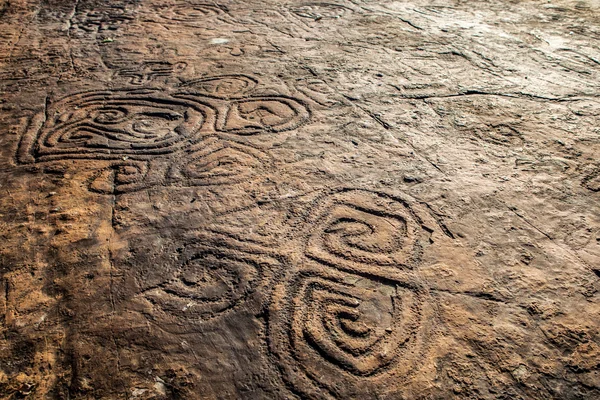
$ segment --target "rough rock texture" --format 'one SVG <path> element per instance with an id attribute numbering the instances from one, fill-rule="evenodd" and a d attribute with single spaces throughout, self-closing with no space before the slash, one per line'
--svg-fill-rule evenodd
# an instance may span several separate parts
<path id="1" fill-rule="evenodd" d="M 0 5 L 0 398 L 20 399 L 599 399 L 600 395 L 600 4 L 594 0 L 508 1 L 446 0 L 294 2 L 261 0 L 202 2 L 169 1 L 1 0 Z"/>

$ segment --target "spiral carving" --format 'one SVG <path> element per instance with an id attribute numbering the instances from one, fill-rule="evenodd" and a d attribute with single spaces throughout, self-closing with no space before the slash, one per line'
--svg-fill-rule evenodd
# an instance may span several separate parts
<path id="1" fill-rule="evenodd" d="M 43 119 L 41 127 L 33 126 L 21 145 L 21 159 L 27 158 L 32 161 L 44 161 L 56 159 L 76 158 L 120 159 L 125 155 L 145 160 L 148 156 L 172 153 L 193 136 L 205 125 L 207 120 L 214 120 L 216 111 L 210 107 L 196 102 L 167 98 L 157 91 L 151 90 L 120 90 L 109 92 L 91 92 L 70 96 L 51 105 L 46 114 L 52 117 Z"/>
<path id="2" fill-rule="evenodd" d="M 367 398 L 369 391 L 378 385 L 382 376 L 391 374 L 401 379 L 409 376 L 416 368 L 423 346 L 424 326 L 422 318 L 423 294 L 413 290 L 364 278 L 348 279 L 347 275 L 325 273 L 321 271 L 303 271 L 287 283 L 276 288 L 270 316 L 270 349 L 277 359 L 287 383 L 296 391 L 310 398 Z"/>
<path id="3" fill-rule="evenodd" d="M 143 284 L 137 299 L 144 304 L 149 304 L 153 311 L 148 315 L 153 319 L 155 315 L 161 316 L 158 320 L 162 328 L 175 332 L 188 332 L 195 331 L 201 323 L 220 317 L 232 311 L 255 295 L 257 290 L 276 262 L 267 257 L 254 254 L 236 252 L 210 244 L 206 246 L 191 246 L 185 249 L 177 265 L 166 265 L 160 274 L 155 274 L 150 269 L 136 279 Z"/>
<path id="4" fill-rule="evenodd" d="M 149 89 L 120 89 L 84 92 L 70 95 L 55 101 L 48 101 L 44 110 L 31 118 L 29 125 L 19 144 L 16 160 L 22 164 L 50 163 L 55 161 L 90 160 L 103 162 L 90 188 L 99 193 L 122 193 L 160 184 L 217 185 L 238 182 L 250 176 L 269 159 L 263 151 L 250 147 L 256 145 L 241 137 L 252 135 L 275 133 L 296 129 L 310 118 L 309 108 L 302 101 L 284 96 L 254 96 L 248 95 L 258 83 L 256 79 L 243 75 L 223 75 L 192 80 L 169 90 Z M 155 62 L 150 73 L 167 74 L 173 68 L 172 64 Z M 150 172 L 141 164 L 135 162 L 153 163 Z M 124 182 L 133 179 L 137 182 Z"/>
<path id="5" fill-rule="evenodd" d="M 346 271 L 378 275 L 396 279 L 398 271 L 412 269 L 419 259 L 422 243 L 428 233 L 423 230 L 420 219 L 404 201 L 387 195 L 361 190 L 348 190 L 317 200 L 316 209 L 309 218 L 311 228 L 305 253 L 310 257 Z"/>

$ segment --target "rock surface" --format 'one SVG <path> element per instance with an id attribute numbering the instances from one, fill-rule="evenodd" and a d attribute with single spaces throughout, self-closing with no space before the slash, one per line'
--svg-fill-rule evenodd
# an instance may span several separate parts
<path id="1" fill-rule="evenodd" d="M 470 1 L 446 0 L 298 2 L 267 1 L 2 0 L 0 4 L 0 398 L 19 399 L 599 399 L 600 390 L 600 6 L 593 0 Z"/>

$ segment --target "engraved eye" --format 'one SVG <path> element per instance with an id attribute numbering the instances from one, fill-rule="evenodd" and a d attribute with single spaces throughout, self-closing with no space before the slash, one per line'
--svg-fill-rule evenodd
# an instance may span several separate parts
<path id="1" fill-rule="evenodd" d="M 160 112 L 148 113 L 148 112 L 137 114 L 133 117 L 133 121 L 131 128 L 134 132 L 145 135 L 150 135 L 154 137 L 161 137 L 169 135 L 181 122 L 184 118 L 182 114 L 173 112 L 168 112 Z"/>
<path id="2" fill-rule="evenodd" d="M 261 266 L 251 260 L 234 258 L 221 254 L 217 256 L 202 252 L 193 257 L 178 268 L 177 274 L 171 279 L 157 287 L 153 287 L 144 292 L 144 296 L 161 310 L 174 318 L 184 318 L 190 321 L 201 321 L 211 319 L 231 310 L 244 301 L 253 292 L 261 273 Z"/>
<path id="3" fill-rule="evenodd" d="M 125 108 L 109 108 L 107 109 L 102 109 L 97 112 L 93 120 L 98 123 L 103 124 L 112 124 L 119 123 L 127 119 L 129 114 Z"/>

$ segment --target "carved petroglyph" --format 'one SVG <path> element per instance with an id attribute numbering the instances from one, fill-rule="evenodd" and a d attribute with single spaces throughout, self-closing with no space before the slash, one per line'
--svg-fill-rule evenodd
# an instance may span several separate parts
<path id="1" fill-rule="evenodd" d="M 169 77 L 182 71 L 187 68 L 187 63 L 183 62 L 172 63 L 165 61 L 147 61 L 134 68 L 123 68 L 117 71 L 117 75 L 120 76 L 129 78 L 129 82 L 134 85 L 144 85 L 153 81 L 161 77 Z"/>
<path id="2" fill-rule="evenodd" d="M 226 7 L 215 4 L 190 4 L 180 3 L 182 4 L 166 5 L 160 7 L 160 16 L 165 19 L 170 19 L 170 20 L 187 22 L 200 20 L 208 16 L 223 14 L 226 10 Z"/>
<path id="3" fill-rule="evenodd" d="M 310 109 L 299 100 L 284 96 L 253 96 L 252 91 L 258 83 L 256 79 L 243 75 L 227 75 L 194 80 L 170 89 L 117 89 L 85 92 L 71 95 L 55 101 L 48 101 L 44 110 L 33 117 L 19 145 L 17 161 L 22 164 L 50 163 L 63 160 L 77 160 L 112 161 L 108 168 L 98 173 L 92 181 L 92 190 L 106 194 L 111 186 L 118 192 L 139 189 L 162 182 L 175 183 L 175 175 L 191 185 L 222 184 L 245 178 L 265 160 L 270 158 L 261 151 L 237 142 L 242 136 L 277 133 L 296 129 L 310 119 Z M 161 161 L 169 166 L 170 175 L 147 181 L 144 166 L 132 161 Z M 128 181 L 135 177 L 135 185 Z M 106 183 L 99 183 L 105 177 Z"/>
<path id="4" fill-rule="evenodd" d="M 164 95 L 158 90 L 125 90 L 120 90 L 87 92 L 69 96 L 49 105 L 44 112 L 36 117 L 21 143 L 18 156 L 20 162 L 28 163 L 62 159 L 86 158 L 91 159 L 117 159 L 123 155 L 127 155 L 133 158 L 146 159 L 151 155 L 171 153 L 185 140 L 193 137 L 208 120 L 214 119 L 215 111 L 203 104 L 177 99 Z"/>
<path id="5" fill-rule="evenodd" d="M 249 300 L 265 282 L 273 270 L 278 268 L 277 261 L 266 255 L 256 254 L 217 243 L 210 239 L 203 240 L 201 244 L 191 243 L 179 249 L 177 259 L 172 265 L 165 265 L 162 274 L 156 274 L 151 270 L 141 271 L 137 279 L 141 284 L 140 291 L 136 298 L 140 304 L 151 304 L 154 312 L 148 316 L 152 321 L 158 315 L 157 323 L 166 330 L 177 332 L 189 332 L 199 329 L 199 324 L 214 319 L 234 310 Z"/>
<path id="6" fill-rule="evenodd" d="M 345 190 L 317 201 L 309 219 L 310 232 L 305 252 L 308 257 L 349 272 L 372 275 L 394 279 L 403 276 L 418 263 L 422 247 L 430 234 L 430 230 L 424 226 L 423 221 L 403 199 L 364 190 Z"/>
<path id="7" fill-rule="evenodd" d="M 418 274 L 418 269 L 423 250 L 436 237 L 444 236 L 443 229 L 433 235 L 438 226 L 434 218 L 409 198 L 366 190 L 348 188 L 316 196 L 305 204 L 305 211 L 293 211 L 302 225 L 297 234 L 304 243 L 302 254 L 294 256 L 288 277 L 274 288 L 268 322 L 269 349 L 290 389 L 302 397 L 318 399 L 368 398 L 381 391 L 381 384 L 392 376 L 397 380 L 409 379 L 419 368 L 419 361 L 429 346 L 434 314 L 428 292 Z"/>
<path id="8" fill-rule="evenodd" d="M 199 186 L 229 184 L 247 181 L 256 175 L 262 169 L 270 164 L 270 156 L 259 150 L 239 143 L 223 141 L 214 141 L 211 145 L 204 145 L 198 150 L 186 151 L 178 162 L 173 162 L 169 174 L 169 180 L 188 186 Z"/>
<path id="9" fill-rule="evenodd" d="M 340 18 L 347 14 L 351 13 L 352 9 L 342 5 L 331 3 L 311 3 L 292 8 L 292 13 L 302 18 L 317 20 L 324 19 L 333 19 Z"/>
<path id="10" fill-rule="evenodd" d="M 427 331 L 425 295 L 417 290 L 405 288 L 398 285 L 326 271 L 320 267 L 305 266 L 304 271 L 294 276 L 287 282 L 275 288 L 269 321 L 269 349 L 276 359 L 284 379 L 293 391 L 309 398 L 321 399 L 340 398 L 367 398 L 387 375 L 397 380 L 407 379 L 418 370 L 420 358 L 425 348 Z"/>
<path id="11" fill-rule="evenodd" d="M 144 296 L 151 302 L 166 312 L 183 316 L 187 319 L 209 319 L 232 308 L 244 298 L 249 292 L 258 275 L 257 269 L 249 263 L 230 258 L 218 258 L 209 253 L 196 254 L 182 265 L 174 278 L 162 284 L 158 287 L 149 289 L 144 292 Z"/>

